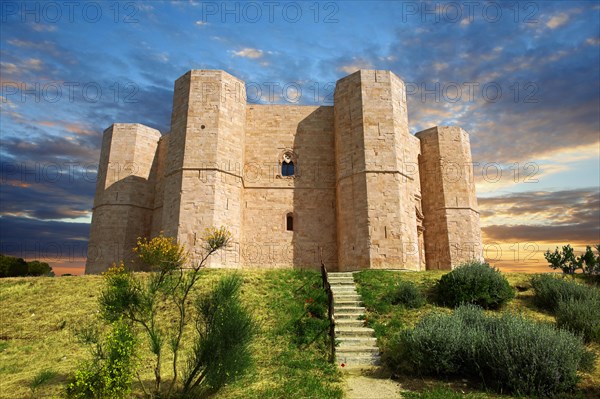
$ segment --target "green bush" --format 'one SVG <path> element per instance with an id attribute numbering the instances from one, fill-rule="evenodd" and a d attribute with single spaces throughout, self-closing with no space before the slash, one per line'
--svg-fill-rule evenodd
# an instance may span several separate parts
<path id="1" fill-rule="evenodd" d="M 250 348 L 250 343 L 256 328 L 248 310 L 242 306 L 239 294 L 243 279 L 237 275 L 231 275 L 222 278 L 211 292 L 198 298 L 196 302 L 196 309 L 199 316 L 196 322 L 196 329 L 197 333 L 192 353 L 187 362 L 182 392 L 184 397 L 197 397 L 207 393 L 214 392 L 226 384 L 232 381 L 244 373 L 251 363 Z"/>
<path id="2" fill-rule="evenodd" d="M 24 276 L 28 274 L 28 268 L 27 263 L 24 259 L 0 254 L 0 277 L 11 277 Z"/>
<path id="3" fill-rule="evenodd" d="M 401 305 L 407 308 L 418 308 L 425 305 L 426 301 L 425 297 L 419 288 L 413 282 L 407 281 L 400 281 L 393 289 L 388 296 L 390 302 L 394 305 Z"/>
<path id="4" fill-rule="evenodd" d="M 487 385 L 519 395 L 533 395 L 548 396 L 573 389 L 579 380 L 577 372 L 593 364 L 582 340 L 568 331 L 560 330 L 549 324 L 537 323 L 518 315 L 506 314 L 500 317 L 486 316 L 481 309 L 471 305 L 457 307 L 453 314 L 432 313 L 422 318 L 413 330 L 405 330 L 390 346 L 398 355 L 386 358 L 388 365 L 397 370 L 414 371 L 425 374 L 470 376 L 478 378 Z"/>
<path id="5" fill-rule="evenodd" d="M 54 276 L 52 269 L 48 263 L 35 260 L 33 261 L 27 262 L 28 268 L 28 276 Z"/>
<path id="6" fill-rule="evenodd" d="M 491 267 L 487 264 L 476 261 L 472 261 L 463 264 L 452 271 L 442 276 L 435 288 L 438 302 L 445 306 L 456 307 L 462 304 L 474 304 L 487 309 L 497 309 L 515 296 L 515 293 L 504 276 L 497 270 Z"/>
<path id="7" fill-rule="evenodd" d="M 10 277 L 33 276 L 54 276 L 52 269 L 48 263 L 35 260 L 27 263 L 24 259 L 0 254 L 0 277 Z"/>
<path id="8" fill-rule="evenodd" d="M 597 289 L 571 281 L 563 279 L 564 278 L 546 274 L 532 276 L 531 284 L 535 294 L 533 299 L 535 304 L 540 308 L 550 311 L 556 311 L 561 301 L 580 300 L 590 298 L 599 298 L 600 296 Z"/>
<path id="9" fill-rule="evenodd" d="M 582 334 L 585 341 L 588 342 L 594 341 L 600 343 L 600 297 L 594 297 L 577 300 L 572 299 L 560 302 L 556 314 L 556 321 L 558 326 L 569 330 L 577 334 Z"/>
<path id="10" fill-rule="evenodd" d="M 68 383 L 66 390 L 67 398 L 80 399 L 124 399 L 130 397 L 131 385 L 135 371 L 135 337 L 129 325 L 122 320 L 112 323 L 112 329 L 102 344 L 98 343 L 94 337 L 88 336 L 84 337 L 92 346 L 93 359 L 82 364 Z"/>

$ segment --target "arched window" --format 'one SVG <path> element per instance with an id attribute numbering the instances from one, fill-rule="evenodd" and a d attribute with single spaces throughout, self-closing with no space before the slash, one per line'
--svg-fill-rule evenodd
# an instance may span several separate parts
<path id="1" fill-rule="evenodd" d="M 286 230 L 289 231 L 293 231 L 293 215 L 292 213 L 288 213 L 286 216 Z"/>
<path id="2" fill-rule="evenodd" d="M 290 163 L 283 162 L 282 164 L 282 168 L 281 175 L 284 176 L 293 176 L 294 174 L 294 165 L 293 161 L 288 162 Z"/>
<path id="3" fill-rule="evenodd" d="M 294 166 L 293 157 L 292 153 L 288 152 L 287 152 L 283 154 L 283 159 L 281 163 L 281 176 L 294 176 Z"/>

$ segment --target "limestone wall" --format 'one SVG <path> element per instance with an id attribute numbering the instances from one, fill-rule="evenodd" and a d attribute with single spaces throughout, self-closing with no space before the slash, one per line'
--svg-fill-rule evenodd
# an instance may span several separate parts
<path id="1" fill-rule="evenodd" d="M 154 202 L 154 180 L 151 168 L 156 165 L 155 156 L 160 134 L 157 130 L 138 124 L 114 124 L 104 132 L 101 152 L 91 228 L 88 255 L 86 266 L 86 273 L 98 273 L 106 270 L 114 262 L 132 260 L 131 248 L 135 246 L 137 238 L 150 235 Z"/>
<path id="2" fill-rule="evenodd" d="M 319 267 L 321 253 L 328 267 L 337 267 L 337 253 L 336 240 L 333 129 L 333 107 L 321 107 L 277 105 L 249 105 L 247 109 L 245 148 L 244 189 L 242 211 L 243 230 L 241 252 L 244 265 L 252 267 Z M 295 170 L 294 177 L 282 176 L 281 167 L 284 153 L 292 153 Z M 290 213 L 293 217 L 293 231 L 287 231 L 286 217 Z"/>
<path id="3" fill-rule="evenodd" d="M 390 71 L 369 71 L 361 70 L 339 81 L 334 95 L 337 181 L 339 262 L 348 270 L 363 268 L 396 268 L 419 270 L 421 265 L 415 209 L 415 196 L 418 192 L 420 183 L 417 175 L 407 173 L 406 164 L 417 164 L 418 148 L 415 138 L 409 134 L 404 83 Z"/>
<path id="4" fill-rule="evenodd" d="M 435 127 L 415 134 L 421 141 L 420 171 L 423 201 L 423 213 L 425 217 L 425 245 L 428 269 L 451 269 L 466 260 L 481 259 L 481 237 L 475 187 L 472 170 L 470 143 L 468 134 L 459 127 Z"/>
<path id="5" fill-rule="evenodd" d="M 245 89 L 242 81 L 222 71 L 193 70 L 189 72 L 176 81 L 174 94 L 173 109 L 165 176 L 162 223 L 165 234 L 174 236 L 189 249 L 193 260 L 202 256 L 202 235 L 207 227 L 225 225 L 232 233 L 233 247 L 220 258 L 210 258 L 210 266 L 235 266 L 240 264 L 235 247 L 241 240 L 241 218 L 242 176 L 236 166 L 243 164 L 243 156 L 245 129 Z"/>

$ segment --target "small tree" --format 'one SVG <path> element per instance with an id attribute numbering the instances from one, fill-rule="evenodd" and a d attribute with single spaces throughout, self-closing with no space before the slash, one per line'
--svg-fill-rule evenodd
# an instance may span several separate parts
<path id="1" fill-rule="evenodd" d="M 586 246 L 586 252 L 578 258 L 578 262 L 581 264 L 584 274 L 591 275 L 600 274 L 600 244 L 596 244 L 595 248 L 597 252 L 597 255 L 594 255 L 591 246 Z"/>
<path id="2" fill-rule="evenodd" d="M 550 263 L 550 267 L 554 269 L 561 269 L 564 274 L 573 275 L 577 269 L 581 267 L 579 260 L 575 257 L 573 248 L 568 244 L 563 247 L 560 252 L 558 246 L 552 254 L 549 250 L 544 254 L 545 259 Z"/>
<path id="3" fill-rule="evenodd" d="M 138 239 L 137 246 L 134 250 L 140 259 L 150 267 L 151 272 L 147 279 L 143 280 L 129 272 L 122 266 L 112 270 L 105 274 L 107 286 L 100 298 L 101 313 L 108 322 L 123 317 L 140 326 L 149 340 L 150 351 L 155 355 L 154 369 L 155 379 L 153 391 L 154 396 L 160 396 L 162 380 L 162 358 L 165 342 L 167 342 L 173 356 L 172 368 L 173 376 L 166 393 L 167 398 L 171 397 L 179 377 L 178 362 L 184 328 L 189 320 L 187 298 L 200 275 L 200 271 L 210 256 L 219 250 L 228 246 L 231 238 L 231 233 L 224 227 L 206 229 L 202 238 L 204 242 L 202 258 L 197 262 L 192 263 L 188 269 L 184 268 L 187 258 L 184 246 L 179 244 L 172 238 L 161 235 L 150 240 L 143 238 Z M 178 317 L 175 321 L 175 329 L 171 325 L 168 331 L 158 323 L 159 304 L 174 303 Z M 149 395 L 144 386 L 144 391 Z"/>
<path id="4" fill-rule="evenodd" d="M 562 251 L 557 247 L 554 252 L 547 251 L 544 255 L 545 259 L 550 263 L 550 267 L 554 269 L 561 269 L 564 274 L 574 275 L 577 269 L 582 269 L 585 274 L 591 275 L 600 273 L 600 244 L 594 246 L 599 254 L 595 256 L 590 246 L 586 246 L 586 251 L 579 257 L 575 256 L 574 251 L 570 244 L 568 244 L 562 247 Z"/>
<path id="5" fill-rule="evenodd" d="M 0 277 L 13 277 L 24 276 L 27 274 L 28 268 L 27 263 L 24 259 L 0 254 Z"/>
<path id="6" fill-rule="evenodd" d="M 28 275 L 33 276 L 43 276 L 41 275 L 53 277 L 54 275 L 52 269 L 48 263 L 35 260 L 27 263 L 28 267 Z"/>

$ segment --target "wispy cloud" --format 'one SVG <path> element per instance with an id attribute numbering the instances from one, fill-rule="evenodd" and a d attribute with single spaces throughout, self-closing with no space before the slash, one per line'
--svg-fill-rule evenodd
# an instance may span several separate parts
<path id="1" fill-rule="evenodd" d="M 339 70 L 347 74 L 350 74 L 362 69 L 373 69 L 373 65 L 370 61 L 363 59 L 354 59 L 351 63 L 342 65 L 338 67 L 338 71 Z"/>
<path id="2" fill-rule="evenodd" d="M 546 22 L 546 26 L 551 29 L 555 29 L 566 24 L 569 20 L 569 15 L 566 13 L 560 13 L 556 15 L 554 15 Z"/>
<path id="3" fill-rule="evenodd" d="M 254 59 L 262 58 L 264 54 L 263 50 L 258 49 L 254 48 L 244 48 L 241 50 L 232 52 L 234 56 L 238 57 Z"/>

